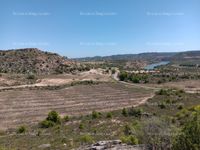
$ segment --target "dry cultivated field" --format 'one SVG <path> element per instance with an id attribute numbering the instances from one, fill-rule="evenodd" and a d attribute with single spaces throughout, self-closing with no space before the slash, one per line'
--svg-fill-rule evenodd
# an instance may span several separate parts
<path id="1" fill-rule="evenodd" d="M 0 128 L 3 129 L 15 127 L 21 125 L 27 124 L 36 123 L 46 117 L 49 111 L 53 110 L 57 111 L 63 115 L 79 115 L 91 113 L 93 110 L 100 111 L 106 111 L 113 110 L 125 107 L 129 107 L 135 105 L 145 102 L 145 100 L 152 96 L 152 92 L 141 89 L 126 86 L 122 84 L 118 83 L 102 83 L 95 85 L 82 85 L 70 86 L 70 87 L 57 90 L 41 90 L 19 89 L 3 91 L 0 92 Z"/>

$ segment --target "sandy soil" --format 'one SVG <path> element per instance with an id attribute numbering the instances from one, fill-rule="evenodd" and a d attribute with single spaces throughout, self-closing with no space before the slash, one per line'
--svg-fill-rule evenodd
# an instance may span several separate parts
<path id="1" fill-rule="evenodd" d="M 45 86 L 57 86 L 65 84 L 69 84 L 73 82 L 74 81 L 83 81 L 87 80 L 100 81 L 109 81 L 110 79 L 110 75 L 108 74 L 103 74 L 103 70 L 101 69 L 91 69 L 90 71 L 82 72 L 74 75 L 70 74 L 53 75 L 38 77 L 39 79 L 35 82 L 37 83 L 32 84 L 28 84 L 16 85 L 13 83 L 17 82 L 17 79 L 13 80 L 9 79 L 9 80 L 5 78 L 1 77 L 0 78 L 0 89 L 9 89 L 31 87 L 33 87 L 38 86 L 36 87 Z"/>

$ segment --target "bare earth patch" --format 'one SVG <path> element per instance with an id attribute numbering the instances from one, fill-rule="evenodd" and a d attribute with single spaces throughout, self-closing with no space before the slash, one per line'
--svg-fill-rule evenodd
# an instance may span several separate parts
<path id="1" fill-rule="evenodd" d="M 36 87 L 53 86 L 57 86 L 62 85 L 69 84 L 75 81 L 82 81 L 89 80 L 105 82 L 111 80 L 110 75 L 108 74 L 103 74 L 103 70 L 101 69 L 92 69 L 89 71 L 87 71 L 75 74 L 65 74 L 55 75 L 39 76 L 35 84 L 25 84 L 25 83 L 21 81 L 21 83 L 16 79 L 11 80 L 4 77 L 0 77 L 0 89 L 11 89 L 9 88 L 15 89 L 20 88 L 33 87 L 38 86 Z"/>

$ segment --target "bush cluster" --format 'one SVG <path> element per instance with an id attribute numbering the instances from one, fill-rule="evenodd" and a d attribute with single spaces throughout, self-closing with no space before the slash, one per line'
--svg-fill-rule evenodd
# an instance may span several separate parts
<path id="1" fill-rule="evenodd" d="M 61 119 L 59 115 L 56 111 L 51 111 L 50 113 L 49 111 L 48 117 L 46 119 L 39 123 L 40 127 L 43 128 L 47 128 L 55 126 L 57 124 L 61 124 Z"/>
<path id="2" fill-rule="evenodd" d="M 138 108 L 130 107 L 132 108 L 123 108 L 121 113 L 122 113 L 123 116 L 127 117 L 128 116 L 141 117 L 141 116 L 143 112 L 143 110 Z"/>

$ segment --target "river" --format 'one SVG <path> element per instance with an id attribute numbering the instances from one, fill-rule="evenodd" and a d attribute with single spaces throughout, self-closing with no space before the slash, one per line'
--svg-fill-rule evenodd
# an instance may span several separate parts
<path id="1" fill-rule="evenodd" d="M 161 62 L 148 65 L 145 67 L 143 68 L 146 70 L 152 70 L 159 66 L 166 65 L 170 63 L 169 61 L 161 61 Z"/>

